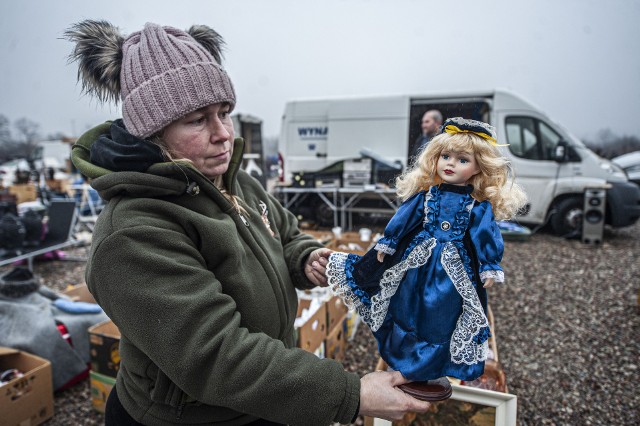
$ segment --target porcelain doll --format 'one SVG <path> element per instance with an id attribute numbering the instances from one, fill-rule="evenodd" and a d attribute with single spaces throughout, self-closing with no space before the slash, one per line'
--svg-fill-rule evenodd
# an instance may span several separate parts
<path id="1" fill-rule="evenodd" d="M 527 199 L 520 187 L 512 181 L 509 164 L 499 153 L 494 128 L 486 123 L 460 118 L 446 120 L 439 134 L 420 153 L 414 165 L 396 180 L 397 194 L 403 202 L 385 228 L 384 235 L 365 256 L 336 252 L 331 255 L 327 271 L 329 285 L 351 308 L 355 308 L 376 337 L 381 356 L 388 366 L 415 382 L 405 386 L 404 390 L 426 400 L 446 399 L 452 394 L 446 375 L 470 382 L 482 375 L 488 350 L 489 326 L 486 314 L 486 289 L 496 282 L 504 282 L 504 275 L 500 263 L 503 252 L 503 241 L 495 219 L 511 219 Z"/>

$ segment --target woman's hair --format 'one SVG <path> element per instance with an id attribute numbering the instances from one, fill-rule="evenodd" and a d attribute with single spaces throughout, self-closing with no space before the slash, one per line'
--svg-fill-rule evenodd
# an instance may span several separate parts
<path id="1" fill-rule="evenodd" d="M 514 182 L 515 178 L 509 161 L 501 155 L 498 149 L 487 140 L 472 133 L 442 133 L 432 139 L 421 152 L 412 166 L 396 179 L 397 194 L 403 201 L 420 191 L 443 182 L 437 174 L 437 163 L 442 152 L 446 150 L 454 152 L 468 152 L 473 154 L 481 172 L 471 177 L 467 183 L 473 185 L 472 197 L 478 201 L 488 200 L 491 204 L 496 219 L 500 220 L 513 218 L 519 209 L 523 207 L 527 200 L 525 194 L 519 185 Z"/>

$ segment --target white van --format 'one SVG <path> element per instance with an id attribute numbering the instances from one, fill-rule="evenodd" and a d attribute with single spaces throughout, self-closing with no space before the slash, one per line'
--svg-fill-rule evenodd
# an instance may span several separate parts
<path id="1" fill-rule="evenodd" d="M 400 161 L 405 167 L 415 153 L 422 115 L 429 109 L 439 109 L 445 118 L 459 116 L 488 122 L 496 127 L 500 143 L 509 143 L 500 150 L 512 162 L 517 180 L 524 188 L 530 199 L 529 207 L 518 218 L 520 222 L 533 225 L 541 225 L 549 221 L 554 232 L 561 235 L 579 231 L 581 227 L 585 188 L 607 187 L 605 223 L 615 227 L 629 226 L 640 218 L 640 188 L 629 181 L 623 170 L 606 159 L 600 158 L 567 130 L 552 120 L 542 111 L 513 93 L 503 90 L 485 92 L 453 93 L 426 95 L 291 101 L 286 104 L 279 141 L 279 154 L 282 160 L 282 180 L 290 180 L 294 172 L 313 172 L 339 161 L 360 156 L 362 149 L 368 149 L 391 162 Z"/>

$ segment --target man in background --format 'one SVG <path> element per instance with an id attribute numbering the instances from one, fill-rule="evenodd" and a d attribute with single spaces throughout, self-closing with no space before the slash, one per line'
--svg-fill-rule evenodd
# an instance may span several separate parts
<path id="1" fill-rule="evenodd" d="M 421 123 L 422 134 L 418 138 L 416 142 L 417 152 L 420 152 L 428 143 L 438 132 L 442 124 L 443 120 L 442 113 L 438 110 L 433 109 L 428 111 L 423 115 Z"/>

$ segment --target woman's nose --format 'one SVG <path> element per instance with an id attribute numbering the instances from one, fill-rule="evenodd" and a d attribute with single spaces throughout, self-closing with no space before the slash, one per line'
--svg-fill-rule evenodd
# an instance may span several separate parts
<path id="1" fill-rule="evenodd" d="M 211 143 L 215 143 L 227 141 L 230 138 L 231 134 L 224 124 L 220 119 L 216 118 L 212 123 L 211 128 L 211 134 L 210 139 Z"/>

